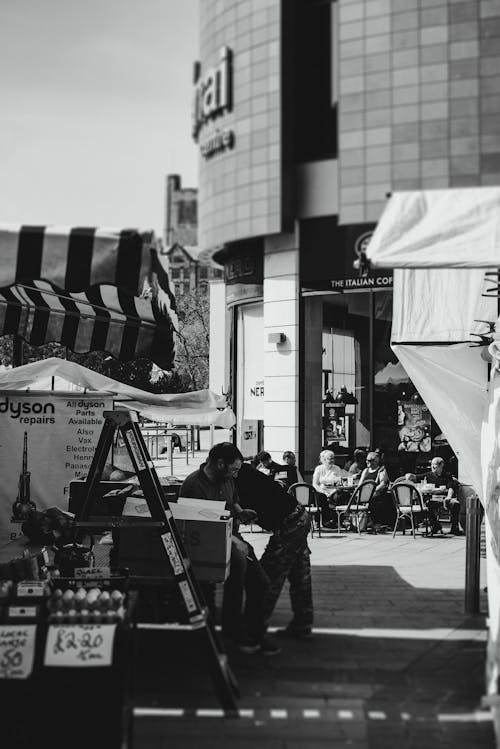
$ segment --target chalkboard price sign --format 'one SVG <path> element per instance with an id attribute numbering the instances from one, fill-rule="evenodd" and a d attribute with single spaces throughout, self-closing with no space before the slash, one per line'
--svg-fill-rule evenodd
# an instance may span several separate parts
<path id="1" fill-rule="evenodd" d="M 10 626 L 0 626 L 0 679 L 25 679 L 29 677 L 32 671 L 35 646 L 36 625 L 14 625 Z"/>
<path id="2" fill-rule="evenodd" d="M 110 666 L 112 662 L 113 645 L 116 628 L 116 624 L 83 624 L 67 625 L 49 625 L 47 637 L 44 661 L 44 666 L 71 667 L 99 667 Z"/>

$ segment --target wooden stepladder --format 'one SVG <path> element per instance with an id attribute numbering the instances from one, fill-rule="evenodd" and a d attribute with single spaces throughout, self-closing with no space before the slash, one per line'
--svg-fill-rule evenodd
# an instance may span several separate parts
<path id="1" fill-rule="evenodd" d="M 168 503 L 164 497 L 159 479 L 140 430 L 135 413 L 124 410 L 104 411 L 105 420 L 94 455 L 86 482 L 83 503 L 80 515 L 75 521 L 75 527 L 91 528 L 93 524 L 89 519 L 105 464 L 117 430 L 121 434 L 135 470 L 151 515 L 151 526 L 158 534 L 158 545 L 164 552 L 187 612 L 188 624 L 182 627 L 195 631 L 203 636 L 203 644 L 211 677 L 221 706 L 227 714 L 238 716 L 237 704 L 238 688 L 219 637 L 207 607 Z M 133 518 L 114 518 L 109 526 L 116 528 L 122 524 L 131 527 L 135 524 Z M 94 523 L 101 528 L 104 523 L 100 520 Z M 137 523 L 138 527 L 144 528 L 143 523 Z"/>

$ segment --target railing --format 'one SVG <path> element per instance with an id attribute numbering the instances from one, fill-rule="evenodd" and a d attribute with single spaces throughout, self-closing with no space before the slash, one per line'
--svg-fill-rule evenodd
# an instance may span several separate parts
<path id="1" fill-rule="evenodd" d="M 160 424 L 151 423 L 141 427 L 141 432 L 152 460 L 169 459 L 171 474 L 174 473 L 173 465 L 174 451 L 176 447 L 180 447 L 181 451 L 185 449 L 186 464 L 189 465 L 189 452 L 194 459 L 195 441 L 195 431 L 196 427 L 192 426 L 191 427 L 167 428 L 164 423 Z M 184 438 L 184 446 L 182 441 Z"/>

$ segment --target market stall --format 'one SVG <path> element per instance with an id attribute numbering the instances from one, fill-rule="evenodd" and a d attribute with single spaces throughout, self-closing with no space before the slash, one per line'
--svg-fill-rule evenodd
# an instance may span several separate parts
<path id="1" fill-rule="evenodd" d="M 233 686 L 214 631 L 200 597 L 194 571 L 213 561 L 200 556 L 192 566 L 187 549 L 192 536 L 199 553 L 201 537 L 216 524 L 219 542 L 207 546 L 218 557 L 208 579 L 225 579 L 229 564 L 231 520 L 224 517 L 193 517 L 194 509 L 176 511 L 175 520 L 137 425 L 137 413 L 160 422 L 232 426 L 236 420 L 224 400 L 208 391 L 176 395 L 156 395 L 128 386 L 66 360 L 53 358 L 0 372 L 0 532 L 5 537 L 0 546 L 0 696 L 5 716 L 1 735 L 10 749 L 25 749 L 37 745 L 126 747 L 129 739 L 132 670 L 137 669 L 137 643 L 157 667 L 148 633 L 157 628 L 164 642 L 172 626 L 203 633 L 203 647 L 218 694 L 224 696 L 224 707 L 234 707 Z M 34 345 L 57 342 L 75 352 L 102 351 L 122 361 L 145 357 L 164 370 L 172 369 L 175 351 L 175 302 L 153 233 L 137 231 L 0 225 L 0 333 Z M 137 482 L 116 482 L 112 487 L 104 479 L 104 466 L 113 448 L 109 414 L 113 414 L 136 475 Z M 144 549 L 147 575 L 127 549 L 124 539 L 110 530 L 154 532 Z M 82 487 L 75 520 L 67 512 L 72 484 Z M 23 524 L 30 540 L 20 534 Z M 175 677 L 162 671 L 162 679 Z"/>
<path id="2" fill-rule="evenodd" d="M 87 475 L 103 422 L 103 413 L 114 408 L 126 407 L 144 417 L 158 422 L 173 423 L 178 420 L 188 424 L 215 425 L 229 428 L 235 424 L 235 416 L 222 397 L 206 390 L 182 394 L 154 394 L 126 385 L 67 360 L 52 358 L 0 372 L 0 470 L 3 476 L 0 491 L 0 542 L 20 535 L 23 513 L 13 513 L 14 506 L 24 499 L 19 496 L 29 476 L 29 500 L 40 510 L 55 506 L 67 511 L 70 482 Z M 60 390 L 39 389 L 51 381 L 56 377 Z"/>
<path id="3" fill-rule="evenodd" d="M 192 655 L 198 667 L 212 679 L 213 691 L 224 709 L 235 712 L 236 685 L 199 588 L 197 579 L 224 582 L 229 571 L 232 522 L 223 505 L 185 500 L 179 507 L 169 505 L 144 443 L 135 412 L 121 406 L 105 413 L 75 520 L 68 519 L 55 535 L 53 526 L 44 526 L 44 545 L 14 541 L 0 549 L 0 699 L 8 709 L 3 731 L 12 749 L 21 749 L 49 741 L 61 746 L 80 717 L 82 700 L 98 724 L 88 720 L 71 745 L 80 748 L 102 740 L 109 749 L 122 749 L 128 745 L 133 697 L 141 690 L 151 691 L 150 683 L 177 688 L 176 671 L 183 672 L 182 661 Z M 118 429 L 125 444 L 139 483 L 118 482 L 112 486 L 102 480 L 103 468 Z M 166 653 L 172 670 L 157 671 L 157 648 Z M 27 710 L 33 721 L 18 726 Z M 51 708 L 56 699 L 59 712 L 55 721 Z M 19 556 L 10 559 L 16 549 Z"/>
<path id="4" fill-rule="evenodd" d="M 500 694 L 500 530 L 499 517 L 500 475 L 499 460 L 500 376 L 498 346 L 498 270 L 500 266 L 500 188 L 484 187 L 395 193 L 391 196 L 367 250 L 366 259 L 375 268 L 394 267 L 394 302 L 392 346 L 408 374 L 439 423 L 446 438 L 459 459 L 462 480 L 472 485 L 480 498 L 485 510 L 489 614 L 489 639 L 487 665 L 487 691 L 495 708 L 497 732 L 500 736 L 500 713 L 494 699 Z"/>

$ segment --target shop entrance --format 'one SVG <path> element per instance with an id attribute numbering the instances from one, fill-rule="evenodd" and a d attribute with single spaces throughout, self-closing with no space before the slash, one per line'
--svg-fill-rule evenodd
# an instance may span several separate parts
<path id="1" fill-rule="evenodd" d="M 445 458 L 449 470 L 456 475 L 456 460 L 437 423 L 433 418 L 390 346 L 392 318 L 392 291 L 373 291 L 369 290 L 322 295 L 321 372 L 317 374 L 317 382 L 321 381 L 321 447 L 332 447 L 341 465 L 350 458 L 355 448 L 381 448 L 391 479 L 404 473 L 427 470 L 432 456 L 439 455 Z"/>

